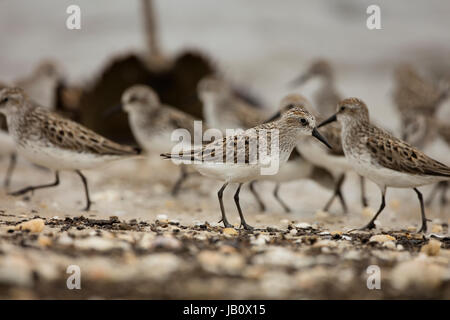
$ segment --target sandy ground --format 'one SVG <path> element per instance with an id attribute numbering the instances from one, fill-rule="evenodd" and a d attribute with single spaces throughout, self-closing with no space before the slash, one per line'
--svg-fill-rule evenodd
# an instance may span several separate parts
<path id="1" fill-rule="evenodd" d="M 99 171 L 87 172 L 95 204 L 90 212 L 77 211 L 84 205 L 82 186 L 75 173 L 63 173 L 60 187 L 36 192 L 33 197 L 13 198 L 2 192 L 0 199 L 0 298 L 223 298 L 227 299 L 268 298 L 280 299 L 337 298 L 450 298 L 450 240 L 448 228 L 448 209 L 428 208 L 430 233 L 424 235 L 414 233 L 419 225 L 418 203 L 410 201 L 410 191 L 395 191 L 389 195 L 387 208 L 380 220 L 380 226 L 371 232 L 348 232 L 351 228 L 361 226 L 369 219 L 373 209 L 361 210 L 355 177 L 349 177 L 345 190 L 352 212 L 343 216 L 337 203 L 328 214 L 319 210 L 330 194 L 310 181 L 300 181 L 283 185 L 281 195 L 293 209 L 293 213 L 287 215 L 269 195 L 274 185 L 262 182 L 256 186 L 268 203 L 268 212 L 262 214 L 247 189 L 241 192 L 242 206 L 248 222 L 257 228 L 254 232 L 222 228 L 218 221 L 220 217 L 216 193 L 221 183 L 197 176 L 191 177 L 176 200 L 169 195 L 171 183 L 177 178 L 171 162 L 132 160 L 114 164 Z M 13 189 L 26 185 L 52 181 L 53 175 L 22 162 L 13 179 Z M 68 277 L 67 268 L 72 265 L 79 266 L 81 271 L 81 290 L 68 290 L 66 283 Z M 379 266 L 381 290 L 368 290 L 368 266 Z M 225 206 L 231 221 L 238 227 L 238 216 L 233 202 L 234 186 L 226 194 Z M 42 219 L 45 224 L 31 232 L 19 224 L 32 219 Z M 379 206 L 375 187 L 369 185 L 371 206 Z"/>

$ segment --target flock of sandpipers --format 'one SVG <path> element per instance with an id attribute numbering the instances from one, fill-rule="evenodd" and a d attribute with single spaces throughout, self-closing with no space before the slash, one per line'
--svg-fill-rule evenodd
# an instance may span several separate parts
<path id="1" fill-rule="evenodd" d="M 364 229 L 375 228 L 375 221 L 384 208 L 387 188 L 413 188 L 420 202 L 422 223 L 419 232 L 426 232 L 427 226 L 424 201 L 418 186 L 437 184 L 430 197 L 441 191 L 441 204 L 445 206 L 447 185 L 450 178 L 450 168 L 419 151 L 438 134 L 450 145 L 450 125 L 434 117 L 449 91 L 448 85 L 436 84 L 423 78 L 409 64 L 396 69 L 396 85 L 394 100 L 402 119 L 402 140 L 370 122 L 368 106 L 359 98 L 342 98 L 335 88 L 333 69 L 327 61 L 319 60 L 313 63 L 307 71 L 290 84 L 298 86 L 314 77 L 321 78 L 322 84 L 314 97 L 316 109 L 303 95 L 291 94 L 282 99 L 276 114 L 269 114 L 267 110 L 256 108 L 237 96 L 228 82 L 218 76 L 207 76 L 198 83 L 198 96 L 203 104 L 203 113 L 206 124 L 198 133 L 195 129 L 195 118 L 178 109 L 163 104 L 154 90 L 147 85 L 134 85 L 123 92 L 121 107 L 128 115 L 130 126 L 140 148 L 120 145 L 52 111 L 53 100 L 46 89 L 54 79 L 54 71 L 48 64 L 42 67 L 34 78 L 16 83 L 14 87 L 3 86 L 0 92 L 0 113 L 5 114 L 8 130 L 1 133 L 1 153 L 12 157 L 4 185 L 9 184 L 16 153 L 35 164 L 55 171 L 55 182 L 29 187 L 10 193 L 14 196 L 59 185 L 59 171 L 75 171 L 83 181 L 86 199 L 85 210 L 90 210 L 91 204 L 87 180 L 81 170 L 94 168 L 111 161 L 140 156 L 141 152 L 161 154 L 163 159 L 171 159 L 179 164 L 181 173 L 172 190 L 174 196 L 178 193 L 185 178 L 195 170 L 202 175 L 224 182 L 218 193 L 222 221 L 225 227 L 232 227 L 226 216 L 222 199 L 225 188 L 232 183 L 239 184 L 234 197 L 243 229 L 253 229 L 245 220 L 239 201 L 241 186 L 248 181 L 261 210 L 265 210 L 265 205 L 255 188 L 255 182 L 263 179 L 276 182 L 274 195 L 286 212 L 291 210 L 279 196 L 280 183 L 300 179 L 311 179 L 334 192 L 325 206 L 326 211 L 337 197 L 346 213 L 347 205 L 341 188 L 347 172 L 353 171 L 360 175 L 362 205 L 367 206 L 364 183 L 366 178 L 375 183 L 381 191 L 381 204 L 378 211 Z M 176 129 L 184 129 L 191 137 L 200 134 L 200 143 L 184 145 L 182 150 L 173 151 L 171 136 Z M 205 143 L 201 136 L 213 127 L 224 134 Z M 275 174 L 263 174 L 268 164 L 274 162 L 279 165 Z M 228 129 L 244 129 L 228 134 Z"/>

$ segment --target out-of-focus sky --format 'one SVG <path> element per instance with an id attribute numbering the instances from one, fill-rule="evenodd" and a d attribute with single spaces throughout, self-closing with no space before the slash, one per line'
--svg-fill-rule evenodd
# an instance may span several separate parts
<path id="1" fill-rule="evenodd" d="M 339 86 L 345 94 L 358 95 L 381 104 L 390 102 L 388 83 L 392 77 L 391 70 L 393 64 L 404 59 L 414 60 L 431 54 L 450 55 L 450 1 L 434 0 L 430 1 L 416 0 L 377 1 L 351 0 L 328 1 L 272 0 L 245 1 L 241 0 L 213 1 L 209 0 L 155 0 L 162 47 L 165 53 L 173 55 L 185 48 L 197 48 L 208 52 L 230 78 L 245 83 L 263 96 L 271 103 L 275 103 L 286 90 L 285 83 L 298 73 L 312 59 L 319 56 L 329 58 L 337 66 Z M 46 58 L 55 58 L 62 65 L 71 81 L 88 81 L 111 56 L 132 51 L 144 51 L 140 0 L 41 0 L 37 1 L 21 0 L 2 0 L 0 4 L 0 80 L 11 81 L 30 72 L 39 60 Z M 67 30 L 65 24 L 67 18 L 66 7 L 74 3 L 81 7 L 82 30 Z M 366 25 L 366 8 L 371 4 L 380 5 L 382 30 L 367 30 Z M 374 90 L 369 84 L 375 80 L 382 83 Z"/>

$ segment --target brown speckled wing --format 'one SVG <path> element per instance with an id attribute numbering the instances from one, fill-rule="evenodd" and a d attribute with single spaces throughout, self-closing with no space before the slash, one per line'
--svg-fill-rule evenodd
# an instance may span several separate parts
<path id="1" fill-rule="evenodd" d="M 271 136 L 269 131 L 265 137 L 265 139 L 259 140 L 258 138 L 260 126 L 254 130 L 251 129 L 242 134 L 226 137 L 203 146 L 203 147 L 185 152 L 181 151 L 177 154 L 163 154 L 162 156 L 166 158 L 171 158 L 209 163 L 217 163 L 252 164 L 259 160 L 259 149 L 261 140 L 267 147 L 267 153 L 270 154 L 271 150 Z"/>
<path id="2" fill-rule="evenodd" d="M 450 177 L 450 168 L 443 164 L 429 157 L 422 152 L 405 142 L 390 135 L 382 130 L 375 127 L 370 127 L 366 145 L 371 156 L 376 160 L 378 164 L 386 168 L 412 174 L 440 176 Z"/>
<path id="3" fill-rule="evenodd" d="M 45 109 L 37 108 L 34 110 L 42 128 L 42 138 L 46 139 L 52 144 L 60 148 L 82 153 L 89 153 L 98 155 L 121 156 L 134 155 L 139 154 L 139 150 L 128 146 L 123 146 L 105 138 L 75 122 L 60 116 Z"/>

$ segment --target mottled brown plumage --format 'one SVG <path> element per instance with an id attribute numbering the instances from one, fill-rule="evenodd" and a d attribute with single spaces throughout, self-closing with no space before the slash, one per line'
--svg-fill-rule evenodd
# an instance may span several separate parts
<path id="1" fill-rule="evenodd" d="M 139 153 L 137 149 L 129 146 L 121 145 L 110 140 L 77 123 L 36 105 L 33 103 L 24 114 L 21 123 L 23 125 L 21 130 L 19 130 L 19 140 L 26 139 L 38 134 L 40 139 L 47 142 L 49 147 L 54 147 L 81 153 L 91 153 L 97 155 L 111 155 L 118 156 L 135 155 Z M 40 128 L 40 132 L 36 134 L 36 128 Z"/>
<path id="2" fill-rule="evenodd" d="M 332 117 L 321 123 L 319 127 L 337 120 L 342 126 L 342 139 L 345 156 L 356 172 L 376 183 L 380 188 L 382 195 L 382 200 L 379 210 L 372 219 L 363 229 L 370 229 L 375 227 L 374 222 L 385 207 L 385 195 L 387 187 L 402 188 L 413 188 L 417 195 L 421 205 L 422 226 L 419 231 L 427 231 L 427 226 L 423 198 L 417 187 L 438 182 L 450 181 L 450 168 L 443 164 L 429 157 L 419 150 L 406 142 L 395 137 L 383 130 L 370 123 L 368 108 L 362 100 L 355 98 L 347 98 L 338 104 L 337 113 Z"/>
<path id="3" fill-rule="evenodd" d="M 55 170 L 55 182 L 51 184 L 32 186 L 17 191 L 11 194 L 17 196 L 39 189 L 57 186 L 59 182 L 59 170 L 74 170 L 80 177 L 83 183 L 87 202 L 85 210 L 89 210 L 91 205 L 86 177 L 81 173 L 80 169 L 91 169 L 111 161 L 137 155 L 140 151 L 131 147 L 117 144 L 103 137 L 75 122 L 64 118 L 46 108 L 39 106 L 25 95 L 22 89 L 16 88 L 5 88 L 0 91 L 0 112 L 6 116 L 9 132 L 14 141 L 18 153 L 34 163 Z"/>
<path id="4" fill-rule="evenodd" d="M 429 157 L 421 151 L 407 143 L 374 126 L 370 125 L 361 130 L 363 130 L 364 134 L 368 135 L 366 145 L 373 159 L 376 159 L 377 163 L 384 167 L 401 172 L 423 175 L 430 175 L 450 177 L 450 168 L 443 164 Z"/>

